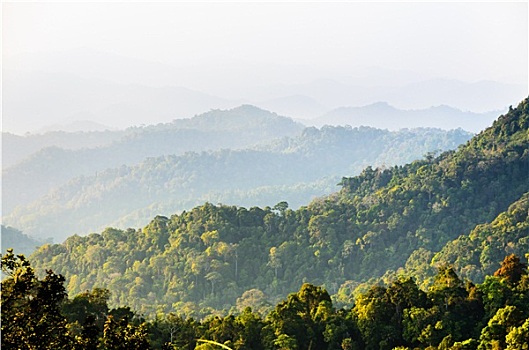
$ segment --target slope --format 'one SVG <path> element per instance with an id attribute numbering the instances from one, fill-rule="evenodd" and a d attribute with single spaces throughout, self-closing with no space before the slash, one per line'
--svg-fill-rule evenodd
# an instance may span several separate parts
<path id="1" fill-rule="evenodd" d="M 523 258 L 529 251 L 529 193 L 524 193 L 519 200 L 515 201 L 507 210 L 501 213 L 491 222 L 478 225 L 467 235 L 462 235 L 447 244 L 433 257 L 432 262 L 435 265 L 442 263 L 452 264 L 462 278 L 466 278 L 476 281 L 483 281 L 484 276 L 492 274 L 497 268 L 497 257 L 502 258 L 510 254 L 516 254 Z"/>
<path id="2" fill-rule="evenodd" d="M 1 246 L 3 251 L 12 247 L 17 254 L 21 254 L 28 255 L 35 251 L 37 247 L 45 243 L 45 240 L 38 240 L 27 235 L 16 229 L 12 227 L 1 225 L 0 238 L 1 236 Z"/>
<path id="3" fill-rule="evenodd" d="M 470 137 L 468 133 L 458 130 L 448 132 L 432 129 L 406 130 L 398 132 L 391 132 L 368 128 L 325 127 L 320 130 L 313 128 L 305 129 L 299 137 L 282 139 L 247 150 L 226 150 L 149 158 L 137 165 L 120 167 L 99 171 L 96 175 L 76 177 L 64 185 L 49 192 L 29 205 L 21 206 L 5 217 L 5 221 L 33 235 L 47 237 L 51 231 L 56 240 L 62 240 L 72 233 L 86 233 L 100 230 L 109 225 L 121 227 L 144 226 L 154 215 L 178 212 L 206 202 L 236 203 L 243 206 L 270 205 L 286 199 L 295 208 L 310 201 L 314 197 L 333 192 L 338 181 L 336 174 L 356 174 L 369 164 L 403 164 L 431 152 L 455 148 Z M 71 176 L 70 169 L 76 168 L 65 161 L 64 177 Z M 75 164 L 77 153 L 70 153 L 71 162 Z"/>
<path id="4" fill-rule="evenodd" d="M 108 286 L 112 292 L 112 303 L 127 304 L 145 313 L 163 310 L 184 313 L 201 310 L 229 309 L 244 292 L 251 289 L 260 289 L 272 301 L 298 289 L 304 281 L 323 285 L 333 294 L 342 286 L 350 286 L 404 266 L 410 256 L 421 250 L 436 252 L 462 234 L 469 234 L 477 225 L 492 221 L 529 190 L 529 100 L 525 100 L 498 119 L 494 124 L 455 151 L 387 169 L 366 168 L 358 177 L 343 178 L 341 191 L 293 211 L 282 202 L 273 208 L 249 208 L 207 204 L 168 218 L 159 216 L 143 229 L 126 231 L 108 228 L 100 234 L 92 234 L 85 237 L 72 236 L 62 244 L 42 246 L 32 258 L 38 268 L 51 268 L 65 275 L 69 282 L 68 289 L 74 293 L 96 286 Z"/>
<path id="5" fill-rule="evenodd" d="M 68 149 L 57 147 L 47 147 L 33 154 L 20 163 L 3 170 L 3 207 L 4 215 L 10 214 L 15 207 L 28 204 L 44 195 L 54 188 L 62 185 L 77 176 L 92 176 L 105 169 L 140 163 L 148 157 L 181 154 L 190 151 L 200 151 L 230 148 L 245 148 L 280 137 L 297 135 L 304 129 L 302 125 L 284 117 L 250 106 L 245 105 L 229 110 L 214 110 L 188 119 L 176 120 L 172 123 L 143 127 L 131 128 L 121 133 L 122 137 L 108 145 L 99 147 L 76 149 Z M 75 133 L 79 144 L 89 144 L 86 139 L 94 137 L 95 133 Z M 27 144 L 35 138 L 28 137 Z"/>
<path id="6" fill-rule="evenodd" d="M 52 131 L 41 134 L 28 134 L 23 136 L 2 132 L 2 165 L 3 169 L 9 168 L 22 161 L 29 156 L 38 151 L 44 148 L 55 147 L 66 149 L 72 149 L 93 148 L 106 146 L 123 137 L 127 131 L 113 131 L 107 130 L 105 131 L 76 132 Z"/>

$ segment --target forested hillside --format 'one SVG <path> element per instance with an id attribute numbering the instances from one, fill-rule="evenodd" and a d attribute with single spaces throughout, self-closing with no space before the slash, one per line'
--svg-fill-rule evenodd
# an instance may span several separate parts
<path id="1" fill-rule="evenodd" d="M 451 249 L 447 244 L 462 235 L 479 236 L 481 228 L 486 230 L 487 224 L 502 232 L 502 227 L 520 227 L 520 235 L 504 235 L 503 244 L 507 247 L 526 242 L 527 234 L 523 229 L 526 218 L 515 209 L 524 205 L 524 194 L 529 191 L 529 101 L 525 100 L 459 149 L 400 166 L 374 169 L 368 166 L 359 176 L 342 179 L 340 191 L 327 197 L 316 199 L 307 206 L 292 211 L 284 201 L 273 207 L 253 208 L 208 204 L 168 217 L 159 216 L 143 229 L 120 230 L 109 228 L 98 234 L 92 234 L 85 237 L 73 236 L 61 244 L 43 246 L 32 256 L 38 269 L 50 268 L 66 276 L 70 293 L 77 293 L 98 286 L 108 287 L 112 293 L 111 302 L 116 305 L 126 304 L 141 312 L 152 313 L 156 310 L 173 311 L 188 315 L 209 314 L 215 309 L 229 309 L 248 291 L 263 295 L 265 300 L 273 302 L 296 290 L 305 282 L 325 286 L 331 294 L 340 295 L 369 279 L 383 276 L 389 270 L 404 268 L 420 273 L 431 266 L 428 257 L 439 251 Z M 481 278 L 495 266 L 491 263 L 475 267 L 476 273 L 470 277 Z M 427 260 L 423 266 L 416 267 L 420 257 Z M 510 226 L 501 224 L 511 217 Z"/>
<path id="2" fill-rule="evenodd" d="M 433 258 L 434 263 L 451 263 L 462 277 L 482 282 L 484 275 L 490 275 L 497 267 L 495 263 L 498 258 L 510 254 L 525 255 L 529 258 L 529 193 L 526 192 L 504 212 L 500 213 L 492 222 L 476 226 L 468 235 L 461 235 L 455 240 L 449 243 L 438 253 Z"/>
<path id="3" fill-rule="evenodd" d="M 110 131 L 75 132 L 54 131 L 41 134 L 30 134 L 22 136 L 4 132 L 2 132 L 2 165 L 4 169 L 8 168 L 18 163 L 27 157 L 45 148 L 54 147 L 65 149 L 75 150 L 85 148 L 93 148 L 107 146 L 123 137 L 128 132 L 132 132 L 132 130 L 126 131 Z"/>
<path id="4" fill-rule="evenodd" d="M 281 137 L 298 135 L 304 129 L 302 125 L 284 117 L 250 106 L 245 105 L 231 110 L 214 110 L 189 119 L 176 120 L 172 123 L 141 127 L 131 128 L 123 132 L 114 132 L 122 137 L 109 144 L 98 147 L 89 147 L 74 149 L 65 146 L 70 142 L 64 134 L 57 143 L 47 140 L 51 145 L 60 144 L 41 149 L 20 161 L 13 166 L 3 169 L 3 209 L 4 215 L 11 213 L 16 206 L 26 205 L 46 194 L 52 189 L 65 184 L 70 180 L 79 176 L 93 176 L 106 169 L 139 163 L 150 157 L 157 157 L 165 155 L 180 155 L 191 151 L 198 152 L 212 150 L 246 148 Z M 100 138 L 99 134 L 89 133 L 76 133 L 79 145 L 88 144 L 91 137 Z M 29 147 L 40 138 L 28 136 L 23 142 L 19 137 L 16 141 L 22 146 Z M 11 146 L 7 146 L 7 153 L 12 155 Z"/>
<path id="5" fill-rule="evenodd" d="M 244 206 L 267 206 L 287 199 L 291 206 L 297 208 L 314 198 L 335 191 L 339 178 L 336 174 L 357 174 L 368 165 L 388 165 L 403 164 L 438 150 L 453 149 L 470 138 L 470 134 L 461 130 L 445 131 L 434 129 L 420 129 L 392 132 L 370 128 L 330 127 L 304 129 L 299 136 L 279 138 L 251 149 L 178 153 L 178 147 L 169 147 L 172 139 L 182 144 L 182 152 L 188 144 L 200 144 L 200 138 L 193 126 L 212 132 L 221 129 L 223 114 L 219 112 L 185 121 L 178 121 L 178 132 L 188 132 L 187 127 L 196 134 L 178 138 L 175 132 L 168 134 L 169 141 L 160 141 L 161 132 L 152 132 L 153 140 L 146 141 L 145 131 L 141 137 L 141 142 L 134 147 L 129 143 L 96 150 L 68 151 L 57 149 L 46 149 L 49 159 L 40 154 L 28 164 L 21 164 L 13 173 L 8 170 L 6 195 L 16 197 L 22 201 L 25 194 L 32 194 L 48 188 L 48 192 L 30 204 L 19 207 L 4 217 L 5 222 L 35 236 L 48 237 L 51 233 L 57 242 L 72 234 L 99 231 L 108 226 L 135 227 L 146 225 L 155 215 L 175 213 L 207 202 L 233 204 Z M 118 164 L 118 160 L 144 156 L 146 152 L 167 153 L 172 150 L 178 154 L 148 158 L 136 165 L 115 167 L 95 172 L 89 165 L 97 163 L 96 169 Z M 243 111 L 237 120 L 232 114 L 232 124 L 222 126 L 228 130 L 244 130 L 244 137 L 252 138 Z M 65 181 L 75 173 L 92 175 L 74 177 L 58 188 L 47 182 Z M 263 133 L 269 132 L 279 137 L 284 134 L 265 127 Z M 213 148 L 221 147 L 210 140 L 207 144 Z M 266 123 L 274 124 L 262 110 Z M 236 137 L 229 133 L 222 136 L 228 138 Z M 163 144 L 162 149 L 156 149 L 156 144 Z M 108 155 L 110 149 L 115 155 Z M 253 138 L 259 140 L 263 135 Z M 27 166 L 34 170 L 25 170 Z"/>
<path id="6" fill-rule="evenodd" d="M 1 225 L 1 229 L 0 233 L 1 239 L 1 245 L 2 249 L 12 248 L 20 254 L 28 255 L 35 251 L 39 246 L 46 242 L 43 240 L 38 240 L 31 237 L 12 227 Z"/>

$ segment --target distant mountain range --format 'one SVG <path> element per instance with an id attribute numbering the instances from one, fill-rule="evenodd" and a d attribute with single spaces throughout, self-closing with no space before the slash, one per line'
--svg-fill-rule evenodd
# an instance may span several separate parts
<path id="1" fill-rule="evenodd" d="M 61 185 L 78 176 L 95 174 L 108 168 L 114 168 L 136 164 L 150 157 L 157 157 L 165 155 L 180 155 L 190 151 L 199 152 L 211 150 L 246 148 L 281 137 L 298 135 L 303 129 L 302 125 L 289 119 L 252 106 L 245 105 L 228 111 L 214 110 L 189 119 L 180 119 L 169 123 L 128 129 L 124 131 L 79 133 L 68 133 L 64 132 L 39 135 L 18 136 L 10 134 L 4 136 L 3 152 L 9 166 L 3 169 L 3 211 L 5 215 L 19 205 L 27 204 L 45 194 L 52 188 Z"/>
<path id="2" fill-rule="evenodd" d="M 345 125 L 358 126 L 360 125 L 392 130 L 398 130 L 402 128 L 433 127 L 447 130 L 451 129 L 460 128 L 477 133 L 492 123 L 499 113 L 498 111 L 493 111 L 485 113 L 480 113 L 466 112 L 444 105 L 417 110 L 404 110 L 398 109 L 384 102 L 381 102 L 361 107 L 342 107 L 329 112 L 317 118 L 304 121 L 307 124 L 316 126 L 331 125 Z"/>
<path id="3" fill-rule="evenodd" d="M 49 130 L 50 125 L 65 130 L 64 125 L 87 120 L 113 128 L 123 129 L 144 124 L 168 123 L 175 119 L 188 117 L 212 109 L 228 109 L 244 104 L 252 104 L 291 118 L 309 120 L 333 114 L 336 109 L 365 106 L 384 101 L 400 110 L 424 110 L 434 106 L 446 105 L 467 113 L 489 113 L 506 112 L 511 101 L 523 98 L 527 93 L 527 84 L 510 84 L 493 81 L 466 82 L 448 79 L 433 79 L 421 80 L 420 76 L 403 78 L 414 74 L 380 69 L 370 69 L 369 75 L 341 79 L 323 78 L 297 84 L 270 85 L 263 82 L 247 83 L 248 77 L 235 77 L 222 79 L 221 88 L 201 90 L 200 82 L 209 81 L 217 74 L 224 76 L 231 72 L 230 67 L 216 67 L 197 75 L 193 73 L 193 67 L 175 67 L 153 62 L 146 62 L 109 54 L 81 50 L 51 57 L 35 55 L 6 58 L 3 71 L 3 129 L 23 135 L 27 131 Z M 466 124 L 450 123 L 445 126 L 451 128 L 462 127 L 472 131 L 479 131 L 488 123 Z M 272 69 L 278 74 L 296 67 L 267 67 L 253 66 L 244 69 L 250 73 L 260 69 L 264 71 Z M 417 125 L 396 125 L 393 129 L 416 126 Z M 137 75 L 131 75 L 130 71 L 138 71 Z"/>
<path id="4" fill-rule="evenodd" d="M 66 277 L 69 293 L 79 293 L 98 286 L 109 287 L 114 305 L 128 305 L 146 315 L 163 312 L 188 313 L 229 311 L 248 290 L 259 290 L 269 302 L 291 293 L 307 282 L 325 287 L 337 302 L 354 307 L 365 315 L 380 314 L 381 326 L 394 313 L 402 312 L 411 325 L 428 323 L 427 333 L 436 327 L 442 330 L 448 323 L 429 313 L 455 310 L 466 314 L 486 305 L 499 308 L 507 299 L 497 292 L 515 286 L 512 300 L 522 315 L 527 299 L 526 253 L 529 249 L 529 99 L 526 99 L 455 150 L 427 156 L 403 165 L 377 168 L 367 167 L 357 176 L 341 178 L 339 191 L 315 199 L 294 210 L 283 202 L 263 207 L 206 203 L 184 211 L 152 216 L 152 220 L 141 228 L 122 230 L 110 227 L 87 236 L 71 235 L 64 243 L 44 245 L 33 254 L 32 261 L 37 271 L 50 268 Z M 369 128 L 324 127 L 304 129 L 302 136 L 275 141 L 269 150 L 283 150 L 280 154 L 255 150 L 215 152 L 149 159 L 139 166 L 108 170 L 100 180 L 93 176 L 78 179 L 50 195 L 19 217 L 20 222 L 56 232 L 71 230 L 75 221 L 100 219 L 98 215 L 83 216 L 82 211 L 91 206 L 96 214 L 107 215 L 110 202 L 136 204 L 142 199 L 153 198 L 157 191 L 173 199 L 196 183 L 241 189 L 261 175 L 272 183 L 279 183 L 301 166 L 304 173 L 319 176 L 327 169 L 347 162 L 353 167 L 358 154 L 372 160 L 379 151 L 390 150 L 390 160 L 451 134 L 422 129 L 410 138 L 409 131 L 392 132 Z M 430 300 L 436 306 L 406 308 L 406 302 L 391 304 L 392 297 L 420 300 L 403 277 L 412 277 L 425 291 L 445 291 Z M 521 258 L 520 263 L 500 265 L 504 274 L 491 277 L 502 258 L 513 254 Z M 480 315 L 496 313 L 488 328 L 500 324 L 508 312 L 483 311 Z M 48 211 L 49 222 L 38 221 L 39 209 Z M 61 199 L 71 210 L 54 210 Z M 385 293 L 384 283 L 391 285 L 391 294 Z M 292 298 L 277 310 L 297 302 Z M 381 342 L 371 348 L 390 348 Z M 471 328 L 485 323 L 472 320 Z M 463 299 L 468 301 L 465 307 L 457 306 Z M 297 316 L 302 307 L 291 312 Z M 512 276 L 512 282 L 500 276 Z M 357 307 L 362 303 L 372 309 Z M 386 301 L 375 301 L 382 295 Z"/>
<path id="5" fill-rule="evenodd" d="M 384 101 L 401 109 L 424 109 L 432 106 L 447 105 L 465 111 L 480 113 L 507 109 L 513 99 L 522 99 L 527 93 L 527 85 L 519 84 L 508 84 L 492 81 L 466 82 L 450 79 L 434 79 L 413 81 L 392 86 L 380 85 L 367 85 L 357 82 L 353 79 L 345 83 L 332 79 L 321 79 L 310 82 L 296 85 L 284 85 L 262 88 L 254 92 L 255 97 L 251 100 L 258 105 L 263 101 L 267 101 L 267 108 L 292 117 L 303 117 L 299 114 L 295 115 L 286 113 L 284 108 L 288 107 L 291 111 L 297 106 L 303 106 L 300 96 L 304 97 L 305 101 L 314 106 L 314 102 L 324 107 L 327 111 L 346 106 L 362 106 Z M 290 100 L 290 104 L 285 106 L 285 97 Z M 311 118 L 316 115 L 305 115 L 305 118 Z M 297 100 L 291 97 L 298 96 Z M 269 102 L 279 101 L 275 104 Z"/>
<path id="6" fill-rule="evenodd" d="M 72 74 L 62 73 L 35 72 L 29 73 L 18 71 L 5 71 L 3 78 L 4 87 L 3 96 L 3 114 L 5 130 L 16 130 L 15 124 L 21 120 L 32 120 L 26 127 L 26 131 L 34 131 L 47 127 L 51 124 L 66 124 L 81 120 L 89 120 L 115 128 L 124 128 L 128 126 L 166 122 L 200 113 L 211 108 L 229 108 L 237 106 L 240 102 L 231 101 L 181 87 L 153 87 L 140 85 L 122 84 L 109 81 L 81 78 Z"/>
<path id="7" fill-rule="evenodd" d="M 44 127 L 36 131 L 37 134 L 43 134 L 49 132 L 59 131 L 74 132 L 88 132 L 99 131 L 101 132 L 109 130 L 115 130 L 115 128 L 110 127 L 106 125 L 88 120 L 75 120 L 75 121 L 64 123 L 52 124 Z"/>
<path id="8" fill-rule="evenodd" d="M 71 233 L 87 233 L 109 225 L 124 227 L 144 224 L 154 215 L 184 210 L 205 202 L 267 206 L 286 199 L 294 209 L 316 197 L 332 192 L 341 176 L 358 174 L 367 165 L 389 165 L 402 164 L 439 150 L 453 149 L 470 138 L 471 134 L 460 129 L 449 131 L 427 128 L 393 132 L 366 127 L 355 128 L 330 126 L 305 128 L 291 119 L 248 105 L 244 105 L 230 110 L 215 110 L 187 119 L 179 119 L 170 123 L 147 126 L 112 132 L 66 133 L 19 136 L 7 134 L 5 152 L 12 165 L 3 170 L 3 210 L 5 223 L 36 236 L 61 240 Z M 28 155 L 28 150 L 43 147 Z"/>

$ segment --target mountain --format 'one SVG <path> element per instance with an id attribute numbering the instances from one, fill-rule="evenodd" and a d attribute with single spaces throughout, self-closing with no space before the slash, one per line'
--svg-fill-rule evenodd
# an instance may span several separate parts
<path id="1" fill-rule="evenodd" d="M 40 246 L 47 242 L 46 241 L 33 238 L 12 227 L 1 225 L 1 230 L 0 234 L 1 240 L 1 246 L 3 251 L 12 247 L 17 254 L 23 254 L 28 256 L 36 250 Z"/>
<path id="2" fill-rule="evenodd" d="M 452 79 L 443 79 L 439 78 L 420 81 L 408 84 L 401 88 L 396 88 L 389 92 L 386 100 L 390 103 L 408 108 L 417 108 L 417 101 L 422 101 L 424 107 L 439 104 L 453 106 L 461 110 L 467 110 L 481 113 L 494 110 L 504 109 L 511 105 L 514 98 L 521 99 L 527 95 L 528 88 L 527 84 L 509 84 L 495 81 L 485 80 L 470 82 L 465 82 Z"/>
<path id="3" fill-rule="evenodd" d="M 33 154 L 43 149 L 53 147 L 69 150 L 79 150 L 85 148 L 94 148 L 107 146 L 116 141 L 124 137 L 130 131 L 112 131 L 108 130 L 102 131 L 78 132 L 51 131 L 40 134 L 27 134 L 23 136 L 5 132 L 2 133 L 2 168 L 6 169 L 11 167 Z"/>
<path id="4" fill-rule="evenodd" d="M 319 117 L 305 122 L 315 126 L 328 125 L 343 125 L 360 126 L 360 125 L 392 130 L 397 130 L 402 128 L 433 127 L 439 128 L 447 130 L 460 128 L 474 132 L 478 132 L 492 123 L 498 112 L 477 113 L 466 112 L 444 105 L 418 110 L 400 110 L 384 102 L 379 102 L 361 107 L 341 107 L 327 113 Z"/>
<path id="5" fill-rule="evenodd" d="M 494 222 L 529 190 L 527 175 L 529 171 L 529 98 L 498 119 L 488 128 L 457 149 L 400 166 L 374 169 L 368 166 L 359 176 L 342 178 L 340 191 L 313 201 L 308 205 L 295 210 L 289 209 L 287 203 L 281 202 L 272 208 L 246 207 L 206 204 L 169 217 L 157 216 L 145 228 L 123 230 L 107 228 L 103 232 L 82 237 L 73 235 L 62 244 L 44 245 L 31 257 L 39 268 L 51 268 L 67 277 L 69 291 L 75 293 L 100 285 L 108 286 L 112 293 L 111 301 L 117 305 L 127 304 L 142 312 L 178 310 L 184 312 L 206 308 L 227 309 L 247 290 L 260 289 L 272 302 L 297 289 L 305 281 L 325 286 L 331 294 L 341 295 L 369 279 L 382 277 L 389 271 L 407 267 L 412 256 L 421 256 L 428 261 L 428 253 L 442 251 L 448 243 L 462 235 L 468 235 L 480 225 Z M 507 227 L 523 225 L 525 214 L 517 214 Z M 524 241 L 515 235 L 512 244 Z M 526 238 L 528 234 L 522 229 L 519 233 Z M 510 235 L 504 243 L 509 247 Z"/>
<path id="6" fill-rule="evenodd" d="M 55 73 L 39 71 L 30 72 L 7 70 L 3 74 L 3 110 L 4 130 L 21 133 L 29 131 L 34 132 L 47 126 L 43 121 L 65 124 L 87 119 L 116 128 L 124 128 L 136 125 L 145 124 L 147 120 L 151 123 L 167 123 L 174 119 L 196 114 L 209 109 L 236 107 L 240 102 L 233 100 L 228 100 L 183 87 L 175 86 L 152 87 L 148 85 L 126 84 L 92 78 L 83 78 L 67 73 Z"/>
<path id="7" fill-rule="evenodd" d="M 499 214 L 493 221 L 477 225 L 469 234 L 463 235 L 448 243 L 437 253 L 432 257 L 432 265 L 438 265 L 442 263 L 452 264 L 461 277 L 481 282 L 485 276 L 494 272 L 497 268 L 496 258 L 516 254 L 521 257 L 525 257 L 529 249 L 529 192 L 526 192 L 505 211 Z M 414 263 L 411 258 L 410 264 Z"/>
<path id="8" fill-rule="evenodd" d="M 303 124 L 310 125 L 310 123 L 307 119 L 313 119 L 326 113 L 329 109 L 329 108 L 319 103 L 314 99 L 310 97 L 301 95 L 290 95 L 292 96 L 287 96 L 269 99 L 255 102 L 256 105 L 266 109 L 275 111 L 282 115 L 289 116 L 298 120 L 303 120 Z M 342 124 L 334 124 L 337 125 L 344 125 Z"/>
<path id="9" fill-rule="evenodd" d="M 391 132 L 369 128 L 331 127 L 305 129 L 300 136 L 280 139 L 245 150 L 226 150 L 198 153 L 168 154 L 179 150 L 175 145 L 165 150 L 168 155 L 149 158 L 135 165 L 117 165 L 127 160 L 130 153 L 138 159 L 146 156 L 144 149 L 164 154 L 164 145 L 156 141 L 171 140 L 186 141 L 183 132 L 192 127 L 215 130 L 215 135 L 207 133 L 199 143 L 201 136 L 195 132 L 184 144 L 189 150 L 194 145 L 210 144 L 223 133 L 217 124 L 220 111 L 196 118 L 174 122 L 182 133 L 165 135 L 156 132 L 147 139 L 142 133 L 140 145 L 128 142 L 113 155 L 108 149 L 89 150 L 78 152 L 50 149 L 38 154 L 40 162 L 36 159 L 6 176 L 7 193 L 21 202 L 27 192 L 37 199 L 20 206 L 4 217 L 5 222 L 20 228 L 33 235 L 47 237 L 48 232 L 53 232 L 55 239 L 62 240 L 73 232 L 81 234 L 99 230 L 109 225 L 123 227 L 144 225 L 156 214 L 177 212 L 207 202 L 234 203 L 247 206 L 270 205 L 286 199 L 295 209 L 315 197 L 334 191 L 339 178 L 336 174 L 357 174 L 367 165 L 402 164 L 421 157 L 426 153 L 455 148 L 472 136 L 461 130 L 447 132 L 434 129 L 422 129 Z M 237 122 L 233 125 L 245 132 L 238 138 L 229 133 L 226 141 L 255 141 L 266 136 L 266 127 L 259 128 L 255 135 L 242 123 Z M 284 135 L 289 126 L 280 124 L 283 119 L 278 117 L 269 128 L 269 137 Z M 254 119 L 255 125 L 264 125 Z"/>
<path id="10" fill-rule="evenodd" d="M 228 109 L 244 103 L 257 105 L 297 119 L 310 119 L 344 106 L 365 106 L 382 100 L 404 110 L 426 109 L 432 106 L 445 105 L 464 111 L 480 113 L 507 109 L 511 101 L 523 98 L 527 93 L 527 83 L 518 84 L 493 81 L 468 82 L 446 79 L 425 79 L 423 75 L 411 72 L 372 67 L 363 73 L 356 69 L 350 72 L 319 72 L 309 77 L 305 72 L 312 67 L 301 67 L 301 63 L 280 65 L 259 64 L 244 62 L 218 62 L 213 66 L 192 65 L 179 67 L 80 48 L 55 54 L 37 53 L 5 56 L 3 68 L 3 130 L 20 134 L 37 131 L 52 124 L 66 125 L 83 119 L 121 129 L 136 125 L 169 122 L 174 119 L 196 114 L 209 109 Z M 468 130 L 481 130 L 483 125 Z"/>
<path id="11" fill-rule="evenodd" d="M 472 111 L 476 113 L 485 113 L 491 111 L 506 110 L 513 100 L 522 99 L 527 93 L 527 84 L 509 84 L 493 81 L 466 82 L 450 79 L 425 79 L 419 76 L 415 77 L 410 80 L 402 76 L 395 76 L 388 79 L 387 75 L 380 79 L 376 79 L 376 75 L 383 75 L 388 73 L 374 69 L 365 76 L 352 77 L 346 81 L 331 79 L 317 79 L 303 84 L 281 85 L 263 87 L 258 91 L 253 92 L 254 97 L 248 98 L 258 105 L 260 101 L 279 99 L 289 96 L 303 96 L 331 109 L 335 109 L 345 106 L 363 106 L 372 104 L 378 101 L 386 101 L 390 104 L 404 110 L 426 109 L 432 106 L 443 105 L 451 106 L 462 111 Z M 297 118 L 303 118 L 303 114 L 300 114 Z M 408 78 L 409 73 L 405 73 Z"/>
<path id="12" fill-rule="evenodd" d="M 252 106 L 245 105 L 229 110 L 215 110 L 187 119 L 179 119 L 169 123 L 142 127 L 130 128 L 124 131 L 97 133 L 75 133 L 71 134 L 55 133 L 23 137 L 7 134 L 8 138 L 3 140 L 6 145 L 5 152 L 10 163 L 16 164 L 3 170 L 3 209 L 4 215 L 10 214 L 15 207 L 28 204 L 46 194 L 52 189 L 65 184 L 74 178 L 80 176 L 94 176 L 105 169 L 140 163 L 149 157 L 157 157 L 165 155 L 177 155 L 192 151 L 198 152 L 228 148 L 232 149 L 245 148 L 277 138 L 299 134 L 304 126 L 289 119 Z M 44 148 L 16 163 L 29 150 L 45 145 L 59 145 Z M 70 143 L 77 143 L 78 147 L 72 148 Z"/>
<path id="13" fill-rule="evenodd" d="M 54 124 L 46 126 L 36 132 L 39 134 L 48 133 L 46 132 L 63 131 L 72 133 L 75 132 L 90 132 L 99 131 L 114 130 L 110 127 L 97 122 L 93 122 L 87 119 L 88 120 L 77 120 L 64 124 Z M 91 115 L 89 114 L 83 117 L 90 117 Z"/>

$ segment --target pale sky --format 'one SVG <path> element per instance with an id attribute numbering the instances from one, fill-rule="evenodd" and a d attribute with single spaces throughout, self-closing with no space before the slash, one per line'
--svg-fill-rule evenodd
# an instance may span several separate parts
<path id="1" fill-rule="evenodd" d="M 323 71 L 362 66 L 379 66 L 393 69 L 418 71 L 426 74 L 470 80 L 491 79 L 512 80 L 527 72 L 527 2 L 467 3 L 185 3 L 67 3 L 14 3 L 4 2 L 3 7 L 3 56 L 9 56 L 24 53 L 36 53 L 68 50 L 74 48 L 87 48 L 152 61 L 174 65 L 211 64 L 215 60 L 304 65 Z"/>
<path id="2" fill-rule="evenodd" d="M 373 79 L 374 84 L 397 85 L 396 77 L 407 77 L 411 80 L 442 78 L 473 82 L 484 80 L 527 84 L 528 68 L 528 2 L 443 2 L 340 2 L 240 3 L 205 2 L 199 3 L 165 2 L 92 2 L 88 3 L 70 2 L 2 2 L 2 47 L 3 70 L 66 72 L 82 77 L 156 86 L 181 86 L 233 99 L 250 85 L 302 84 L 317 79 L 333 79 L 367 85 L 370 81 L 369 72 L 374 68 L 396 72 L 392 77 Z M 137 65 L 163 64 L 175 74 L 156 74 Z M 92 52 L 116 58 L 115 67 L 109 58 L 107 65 L 94 67 Z M 125 68 L 122 58 L 138 60 L 130 70 Z"/>

